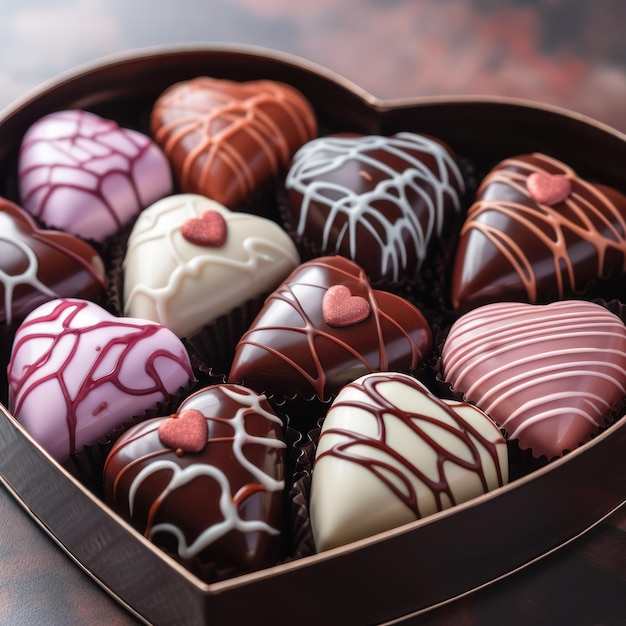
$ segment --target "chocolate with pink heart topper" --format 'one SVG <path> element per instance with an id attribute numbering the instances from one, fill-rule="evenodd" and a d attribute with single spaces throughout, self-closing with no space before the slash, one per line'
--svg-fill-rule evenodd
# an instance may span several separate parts
<path id="1" fill-rule="evenodd" d="M 548 155 L 533 153 L 511 157 L 501 162 L 489 172 L 480 185 L 462 227 L 452 270 L 449 292 L 453 309 L 463 312 L 480 305 L 500 301 L 521 301 L 529 303 L 541 303 L 589 294 L 592 285 L 600 285 L 626 270 L 626 196 L 613 188 L 583 179 L 568 165 Z"/>

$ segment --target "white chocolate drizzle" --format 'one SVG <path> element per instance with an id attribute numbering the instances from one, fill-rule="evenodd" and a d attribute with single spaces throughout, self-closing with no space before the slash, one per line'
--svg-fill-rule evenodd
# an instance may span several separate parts
<path id="1" fill-rule="evenodd" d="M 285 186 L 298 192 L 303 198 L 296 233 L 301 237 L 306 234 L 311 212 L 316 210 L 315 205 L 325 207 L 328 213 L 322 232 L 321 249 L 324 254 L 337 254 L 348 241 L 349 256 L 353 261 L 358 259 L 357 229 L 366 229 L 382 251 L 382 275 L 390 274 L 397 281 L 407 269 L 409 246 L 414 248 L 420 266 L 426 257 L 431 240 L 441 235 L 444 225 L 444 206 L 450 201 L 457 214 L 461 208 L 460 194 L 465 190 L 461 171 L 454 159 L 441 144 L 427 137 L 407 132 L 388 137 L 375 135 L 360 137 L 324 137 L 310 141 L 297 152 L 286 178 Z M 356 192 L 349 185 L 330 180 L 331 175 L 351 162 L 355 162 L 367 169 L 358 171 L 361 177 L 370 180 L 364 173 L 368 169 L 380 172 L 381 179 L 370 191 Z M 405 163 L 403 170 L 397 170 L 374 156 L 373 152 L 383 152 Z M 390 219 L 375 206 L 382 201 L 392 204 L 401 216 Z M 418 195 L 425 209 L 426 217 L 417 214 L 409 199 L 410 195 Z M 412 152 L 417 151 L 435 160 L 436 168 L 432 169 Z M 340 219 L 345 222 L 338 235 L 336 222 Z"/>

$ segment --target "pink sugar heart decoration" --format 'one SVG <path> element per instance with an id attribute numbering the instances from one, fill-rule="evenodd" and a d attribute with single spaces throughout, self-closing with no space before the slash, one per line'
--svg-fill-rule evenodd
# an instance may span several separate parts
<path id="1" fill-rule="evenodd" d="M 205 416 L 199 411 L 195 409 L 186 409 L 179 413 L 171 416 L 164 421 L 159 425 L 158 432 L 159 437 L 162 444 L 167 447 L 176 450 L 177 454 L 185 452 L 199 452 L 203 450 L 208 440 L 208 426 Z"/>
<path id="2" fill-rule="evenodd" d="M 226 221 L 222 214 L 217 211 L 212 210 L 204 212 L 199 218 L 192 218 L 184 222 L 181 228 L 181 233 L 186 240 L 193 244 L 205 247 L 221 247 L 225 243 L 227 235 L 227 226 Z"/>
<path id="3" fill-rule="evenodd" d="M 370 315 L 370 306 L 368 302 L 364 297 L 352 294 L 349 288 L 345 285 L 334 285 L 327 290 L 323 298 L 322 307 L 322 312 L 324 319 L 329 325 L 341 327 L 355 324 L 364 320 Z"/>
<path id="4" fill-rule="evenodd" d="M 552 206 L 565 200 L 571 192 L 571 181 L 566 175 L 553 175 L 540 172 L 534 172 L 527 177 L 527 187 L 531 196 L 537 203 Z"/>

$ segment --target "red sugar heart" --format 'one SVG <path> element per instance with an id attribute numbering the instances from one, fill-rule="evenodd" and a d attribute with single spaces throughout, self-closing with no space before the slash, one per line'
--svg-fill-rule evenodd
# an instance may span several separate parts
<path id="1" fill-rule="evenodd" d="M 322 304 L 322 312 L 325 322 L 332 326 L 346 326 L 360 322 L 367 318 L 370 313 L 370 306 L 368 302 L 364 297 L 353 295 L 348 287 L 344 285 L 334 285 L 327 290 L 324 296 Z"/>
<path id="2" fill-rule="evenodd" d="M 199 452 L 203 450 L 207 442 L 208 436 L 208 426 L 205 416 L 199 411 L 195 409 L 187 409 L 177 414 L 173 414 L 159 425 L 158 432 L 161 443 L 165 446 L 181 452 Z"/>
<path id="3" fill-rule="evenodd" d="M 571 181 L 566 175 L 552 175 L 541 172 L 534 172 L 527 177 L 527 187 L 531 196 L 537 203 L 552 206 L 566 199 L 571 192 Z"/>
<path id="4" fill-rule="evenodd" d="M 193 244 L 206 247 L 220 247 L 225 243 L 227 234 L 227 225 L 225 219 L 222 214 L 217 211 L 205 211 L 199 218 L 192 218 L 184 222 L 181 227 L 181 233 L 186 240 Z"/>

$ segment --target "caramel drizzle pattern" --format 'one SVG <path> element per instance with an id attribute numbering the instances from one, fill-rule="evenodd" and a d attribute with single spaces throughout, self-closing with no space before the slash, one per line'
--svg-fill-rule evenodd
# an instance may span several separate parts
<path id="1" fill-rule="evenodd" d="M 582 302 L 564 301 L 541 307 L 541 316 L 518 315 L 528 310 L 528 305 L 513 303 L 487 305 L 469 312 L 459 319 L 451 329 L 441 358 L 445 379 L 488 414 L 492 415 L 499 425 L 510 430 L 509 437 L 513 440 L 534 424 L 562 415 L 564 408 L 548 409 L 550 401 L 558 400 L 566 403 L 565 407 L 594 426 L 600 425 L 602 416 L 612 408 L 608 399 L 596 393 L 584 382 L 597 377 L 609 382 L 615 389 L 618 397 L 626 395 L 626 331 L 622 322 L 617 317 L 598 305 Z M 538 396 L 531 391 L 539 384 L 547 382 L 554 383 L 553 393 Z M 566 406 L 573 394 L 587 400 L 578 411 Z M 587 348 L 570 344 L 574 338 L 589 338 Z M 598 348 L 597 337 L 611 344 Z M 522 369 L 513 377 L 510 372 Z M 508 412 L 512 402 L 515 410 Z M 454 342 L 454 348 L 445 348 Z"/>
<path id="2" fill-rule="evenodd" d="M 302 102 L 295 94 L 268 83 L 263 83 L 263 92 L 246 92 L 245 100 L 234 96 L 230 99 L 207 79 L 188 87 L 190 91 L 203 87 L 211 89 L 211 95 L 219 104 L 209 104 L 188 99 L 188 91 L 173 91 L 163 96 L 157 106 L 156 112 L 165 109 L 177 109 L 184 114 L 169 122 L 162 124 L 154 133 L 156 141 L 163 146 L 164 152 L 171 155 L 186 139 L 190 134 L 197 135 L 199 140 L 193 149 L 188 151 L 182 163 L 179 174 L 182 189 L 195 188 L 190 184 L 193 170 L 199 163 L 201 167 L 198 180 L 209 179 L 216 162 L 221 161 L 237 184 L 238 196 L 243 197 L 255 189 L 255 174 L 248 157 L 240 153 L 231 139 L 242 132 L 256 146 L 273 175 L 277 175 L 290 159 L 292 149 L 282 126 L 262 109 L 268 104 L 280 104 L 282 112 L 288 116 L 290 126 L 295 129 L 299 138 L 297 143 L 303 143 L 311 137 L 311 130 L 305 121 L 308 114 Z M 225 122 L 224 128 L 215 132 L 214 127 L 219 122 Z M 218 198 L 221 203 L 226 199 Z"/>
<path id="3" fill-rule="evenodd" d="M 107 198 L 107 194 L 103 193 L 102 187 L 106 179 L 112 176 L 123 177 L 129 184 L 135 198 L 135 206 L 143 207 L 140 193 L 133 175 L 136 164 L 152 146 L 148 140 L 141 146 L 137 136 L 122 129 L 113 121 L 97 117 L 79 110 L 79 115 L 71 120 L 76 120 L 76 127 L 71 135 L 51 140 L 43 138 L 25 139 L 20 148 L 20 156 L 31 150 L 39 143 L 52 143 L 55 150 L 63 156 L 64 165 L 38 161 L 28 167 L 21 167 L 19 173 L 19 180 L 23 181 L 42 168 L 48 168 L 47 176 L 39 183 L 28 187 L 21 183 L 22 203 L 36 216 L 43 219 L 49 200 L 58 189 L 73 189 L 90 195 L 102 202 L 118 229 L 123 225 L 114 205 Z M 54 176 L 57 168 L 61 169 L 70 168 L 81 171 L 88 180 L 99 180 L 94 188 L 65 180 L 60 183 L 54 183 Z M 118 132 L 124 133 L 125 141 L 130 142 L 137 151 L 130 157 L 128 150 L 121 152 L 112 148 L 102 138 Z M 125 160 L 126 167 L 107 168 L 105 172 L 99 175 L 89 166 L 92 161 L 101 161 L 114 155 Z M 83 131 L 83 126 L 90 128 L 89 132 Z M 94 126 L 99 127 L 99 131 L 93 131 Z M 93 144 L 97 145 L 97 150 L 93 151 Z M 89 153 L 88 158 L 84 156 L 85 152 Z"/>
<path id="4" fill-rule="evenodd" d="M 33 390 L 51 380 L 55 381 L 65 400 L 70 454 L 76 451 L 77 410 L 80 404 L 97 388 L 110 384 L 123 393 L 132 396 L 140 396 L 160 392 L 164 401 L 171 396 L 159 375 L 155 363 L 158 359 L 163 358 L 173 361 L 193 379 L 193 375 L 186 353 L 176 355 L 166 350 L 157 349 L 152 352 L 145 365 L 145 372 L 153 382 L 153 386 L 140 389 L 125 386 L 119 375 L 127 355 L 139 343 L 153 336 L 161 329 L 160 325 L 135 323 L 117 318 L 83 327 L 73 327 L 74 320 L 89 303 L 85 301 L 61 300 L 48 314 L 25 321 L 21 326 L 13 348 L 14 354 L 20 351 L 24 345 L 31 341 L 48 340 L 48 349 L 16 375 L 9 366 L 9 386 L 20 393 L 11 393 L 13 399 L 12 412 L 19 418 L 23 402 Z M 82 381 L 73 398 L 65 381 L 69 367 L 84 367 L 85 363 L 74 363 L 81 339 L 94 332 L 99 333 L 108 329 L 117 334 L 101 346 L 97 356 L 82 375 Z M 55 354 L 57 346 L 64 346 L 69 336 L 72 340 L 71 346 L 59 368 L 46 376 L 39 377 L 38 372 Z M 111 352 L 117 353 L 117 346 L 123 346 L 115 360 L 116 366 L 106 375 L 95 376 L 102 362 L 107 360 Z M 46 332 L 28 332 L 33 325 L 60 322 L 61 330 Z M 119 336 L 119 328 L 131 331 Z"/>
<path id="5" fill-rule="evenodd" d="M 417 519 L 422 517 L 418 504 L 418 496 L 414 483 L 416 479 L 432 491 L 438 511 L 445 509 L 444 494 L 452 504 L 456 504 L 452 488 L 445 478 L 444 464 L 452 463 L 478 475 L 484 492 L 489 492 L 489 481 L 486 475 L 481 458 L 481 448 L 487 451 L 497 472 L 498 485 L 502 486 L 505 482 L 498 454 L 498 446 L 505 442 L 502 436 L 495 441 L 488 440 L 454 411 L 452 407 L 429 392 L 418 383 L 412 380 L 411 387 L 425 397 L 427 402 L 433 402 L 449 416 L 454 425 L 439 420 L 425 413 L 409 412 L 400 409 L 376 389 L 379 385 L 396 380 L 393 376 L 380 375 L 373 378 L 366 378 L 359 382 L 351 383 L 347 387 L 357 387 L 367 395 L 367 401 L 336 399 L 331 410 L 344 409 L 360 409 L 375 417 L 378 432 L 375 437 L 340 428 L 329 428 L 322 431 L 320 442 L 326 437 L 339 435 L 344 439 L 316 456 L 315 465 L 324 457 L 333 457 L 359 465 L 367 469 L 413 512 Z M 433 480 L 413 462 L 395 450 L 388 442 L 386 419 L 398 420 L 437 453 L 437 479 Z M 433 424 L 445 430 L 452 438 L 460 440 L 471 453 L 471 461 L 462 458 L 449 449 L 444 447 L 431 437 L 421 424 Z M 365 447 L 380 451 L 393 460 L 393 464 L 367 455 L 363 451 Z M 353 448 L 361 450 L 354 453 Z"/>
<path id="6" fill-rule="evenodd" d="M 291 367 L 311 385 L 319 397 L 323 397 L 326 384 L 325 365 L 314 346 L 319 337 L 339 346 L 352 357 L 364 365 L 369 372 L 389 370 L 389 360 L 382 328 L 382 320 L 395 327 L 406 340 L 411 350 L 411 368 L 417 367 L 422 355 L 406 330 L 392 317 L 380 309 L 377 303 L 374 291 L 370 286 L 363 270 L 359 269 L 357 277 L 347 270 L 343 270 L 320 261 L 314 262 L 309 261 L 309 265 L 314 264 L 331 270 L 348 279 L 347 284 L 356 281 L 367 290 L 366 298 L 370 305 L 371 314 L 364 324 L 364 332 L 369 334 L 375 332 L 378 343 L 378 363 L 369 363 L 360 352 L 337 336 L 317 326 L 298 299 L 291 284 L 286 281 L 267 298 L 266 306 L 273 300 L 283 301 L 296 311 L 303 323 L 303 327 L 287 326 L 265 326 L 248 330 L 239 341 L 239 345 L 247 344 L 268 352 Z M 260 331 L 286 331 L 305 335 L 309 352 L 315 365 L 315 374 L 311 375 L 300 365 L 276 349 L 252 339 L 251 336 Z M 307 283 L 295 283 L 296 288 L 304 286 L 311 289 L 317 289 L 321 292 L 319 299 L 321 311 L 322 296 L 328 287 Z"/>
<path id="7" fill-rule="evenodd" d="M 575 267 L 568 253 L 564 232 L 568 230 L 596 248 L 598 255 L 598 276 L 604 275 L 607 250 L 617 249 L 624 257 L 623 270 L 626 270 L 626 218 L 600 189 L 576 176 L 574 171 L 559 161 L 543 155 L 534 154 L 534 158 L 541 160 L 572 180 L 572 192 L 564 202 L 569 210 L 579 219 L 582 225 L 575 223 L 556 209 L 547 205 L 537 204 L 531 197 L 526 185 L 527 177 L 534 172 L 551 173 L 540 165 L 514 158 L 504 161 L 501 169 L 494 170 L 483 181 L 477 193 L 479 198 L 488 185 L 495 183 L 506 185 L 513 189 L 529 203 L 479 199 L 469 208 L 466 221 L 461 231 L 462 236 L 473 230 L 479 231 L 501 252 L 518 274 L 531 302 L 537 301 L 538 289 L 532 262 L 525 254 L 523 248 L 518 242 L 520 236 L 513 237 L 493 226 L 481 221 L 483 214 L 491 212 L 499 213 L 541 241 L 552 252 L 559 299 L 563 298 L 566 292 L 561 267 L 565 267 L 571 288 L 576 288 Z M 612 237 L 608 238 L 593 225 L 590 215 L 594 216 L 608 229 Z M 545 233 L 538 222 L 551 227 L 552 236 Z M 522 173 L 505 169 L 507 167 L 524 169 Z"/>
<path id="8" fill-rule="evenodd" d="M 192 558 L 232 529 L 247 532 L 263 531 L 276 536 L 280 531 L 262 520 L 241 520 L 237 507 L 247 498 L 258 492 L 283 492 L 284 480 L 276 479 L 248 460 L 242 450 L 247 444 L 264 445 L 270 450 L 284 449 L 287 445 L 279 439 L 249 435 L 245 425 L 247 416 L 258 415 L 281 428 L 282 424 L 279 418 L 263 409 L 260 403 L 261 397 L 241 387 L 238 392 L 224 384 L 218 391 L 235 403 L 240 403 L 233 417 L 205 416 L 208 422 L 224 424 L 233 430 L 233 436 L 208 438 L 207 447 L 220 443 L 231 443 L 232 455 L 240 468 L 246 470 L 250 482 L 243 485 L 234 493 L 225 469 L 205 462 L 192 463 L 184 468 L 170 459 L 157 460 L 162 456 L 172 457 L 173 451 L 167 448 L 160 449 L 136 458 L 123 467 L 114 478 L 112 490 L 113 501 L 117 501 L 117 493 L 125 476 L 139 468 L 128 491 L 128 501 L 129 515 L 133 517 L 134 501 L 143 481 L 158 472 L 168 472 L 172 475 L 165 488 L 151 503 L 143 535 L 149 539 L 159 532 L 169 532 L 177 538 L 179 554 L 184 558 Z M 154 524 L 160 509 L 170 494 L 201 477 L 212 479 L 220 486 L 219 506 L 224 520 L 208 527 L 188 544 L 183 529 L 172 523 L 165 522 Z M 105 476 L 108 468 L 123 451 L 137 441 L 149 436 L 156 436 L 160 421 L 151 427 L 143 426 L 136 434 L 117 445 L 107 458 L 104 470 Z M 202 457 L 193 453 L 190 457 Z"/>

